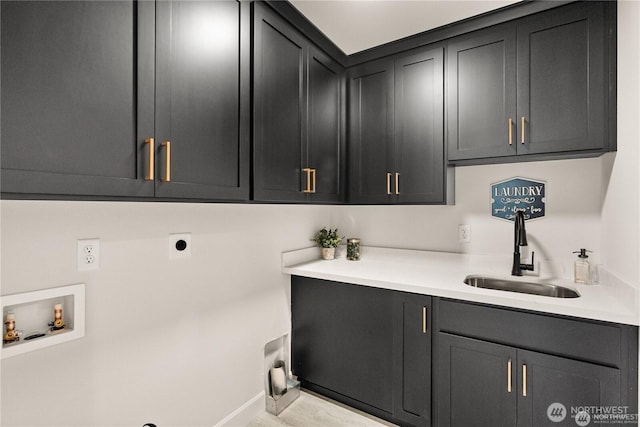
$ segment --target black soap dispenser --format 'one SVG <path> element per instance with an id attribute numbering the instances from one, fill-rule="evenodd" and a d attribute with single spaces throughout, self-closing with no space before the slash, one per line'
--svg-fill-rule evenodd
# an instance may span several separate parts
<path id="1" fill-rule="evenodd" d="M 591 252 L 586 249 L 582 248 L 578 251 L 574 251 L 573 253 L 579 254 L 577 258 L 574 263 L 574 283 L 590 284 L 590 264 L 589 264 L 587 252 Z"/>

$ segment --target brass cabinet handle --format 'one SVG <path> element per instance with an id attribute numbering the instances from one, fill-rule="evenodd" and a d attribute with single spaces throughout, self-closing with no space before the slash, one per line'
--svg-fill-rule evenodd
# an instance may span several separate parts
<path id="1" fill-rule="evenodd" d="M 387 194 L 389 195 L 393 194 L 391 192 L 391 173 L 387 173 Z"/>
<path id="2" fill-rule="evenodd" d="M 312 179 L 312 193 L 315 193 L 316 191 L 316 169 L 311 169 Z"/>
<path id="3" fill-rule="evenodd" d="M 523 384 L 522 393 L 523 397 L 526 397 L 527 395 L 527 369 L 526 364 L 523 364 L 522 369 L 523 380 Z"/>
<path id="4" fill-rule="evenodd" d="M 524 144 L 525 142 L 525 118 L 526 117 L 522 116 L 521 121 L 521 143 Z"/>
<path id="5" fill-rule="evenodd" d="M 306 173 L 306 188 L 302 191 L 305 193 L 310 193 L 312 192 L 311 187 L 311 169 L 309 168 L 304 168 L 303 171 L 304 172 Z"/>
<path id="6" fill-rule="evenodd" d="M 302 171 L 306 173 L 306 188 L 302 191 L 305 193 L 315 193 L 316 191 L 316 169 L 306 168 L 302 169 L 304 170 Z"/>
<path id="7" fill-rule="evenodd" d="M 171 180 L 171 142 L 167 140 L 162 143 L 162 145 L 166 148 L 165 167 L 165 174 L 162 180 L 164 182 L 170 182 Z"/>
<path id="8" fill-rule="evenodd" d="M 423 334 L 426 334 L 427 332 L 427 308 L 428 307 L 424 306 L 422 308 L 422 330 Z"/>
<path id="9" fill-rule="evenodd" d="M 399 173 L 395 173 L 395 194 L 398 195 L 400 194 L 399 189 Z"/>
<path id="10" fill-rule="evenodd" d="M 155 147 L 154 138 L 148 138 L 144 141 L 148 146 L 148 173 L 145 177 L 145 180 L 150 181 L 154 180 L 155 158 L 154 160 Z"/>
<path id="11" fill-rule="evenodd" d="M 513 139 L 513 135 L 512 129 L 513 125 L 513 121 L 510 117 L 508 123 L 508 141 L 509 145 L 512 145 Z"/>
<path id="12" fill-rule="evenodd" d="M 507 370 L 507 389 L 508 393 L 511 393 L 512 391 L 512 360 L 510 359 L 508 359 Z"/>

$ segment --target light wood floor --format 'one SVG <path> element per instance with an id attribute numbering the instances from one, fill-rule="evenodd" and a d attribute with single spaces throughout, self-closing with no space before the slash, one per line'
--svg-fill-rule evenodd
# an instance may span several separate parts
<path id="1" fill-rule="evenodd" d="M 389 427 L 395 425 L 369 415 L 308 391 L 302 391 L 299 397 L 277 417 L 266 412 L 253 420 L 247 427 L 279 427 L 283 426 L 294 427 Z"/>

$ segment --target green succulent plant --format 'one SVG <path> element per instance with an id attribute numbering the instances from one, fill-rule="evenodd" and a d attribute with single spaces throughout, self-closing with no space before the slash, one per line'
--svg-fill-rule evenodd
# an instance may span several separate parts
<path id="1" fill-rule="evenodd" d="M 333 230 L 329 228 L 324 227 L 319 231 L 318 231 L 312 240 L 320 247 L 325 248 L 333 248 L 337 247 L 340 243 L 344 237 L 339 236 L 337 228 Z"/>

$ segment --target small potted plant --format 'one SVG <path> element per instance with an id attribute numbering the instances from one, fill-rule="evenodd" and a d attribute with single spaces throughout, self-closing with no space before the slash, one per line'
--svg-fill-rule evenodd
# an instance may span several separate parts
<path id="1" fill-rule="evenodd" d="M 335 248 L 339 245 L 343 238 L 339 236 L 337 228 L 333 230 L 325 227 L 318 231 L 313 239 L 310 240 L 314 241 L 322 250 L 322 255 L 323 259 L 330 260 L 335 258 Z"/>

